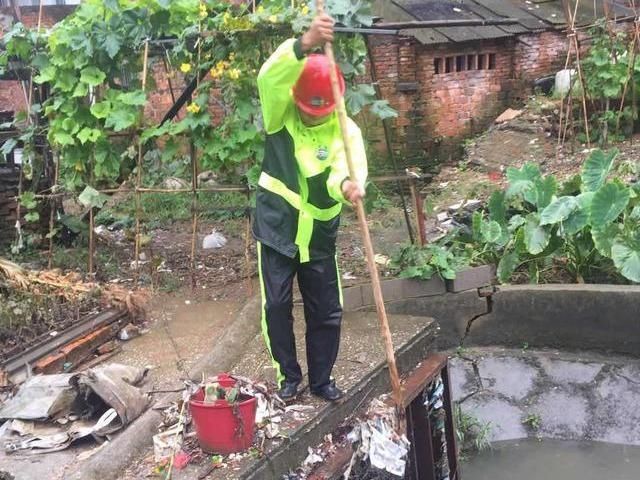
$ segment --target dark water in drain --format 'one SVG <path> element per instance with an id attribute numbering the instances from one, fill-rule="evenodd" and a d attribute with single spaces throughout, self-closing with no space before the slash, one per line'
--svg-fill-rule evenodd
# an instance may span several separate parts
<path id="1" fill-rule="evenodd" d="M 640 448 L 614 444 L 595 442 L 575 442 L 552 440 L 532 440 L 526 440 L 495 443 L 492 450 L 484 451 L 462 463 L 462 479 L 467 480 L 546 480 L 550 479 L 569 480 L 640 480 Z"/>

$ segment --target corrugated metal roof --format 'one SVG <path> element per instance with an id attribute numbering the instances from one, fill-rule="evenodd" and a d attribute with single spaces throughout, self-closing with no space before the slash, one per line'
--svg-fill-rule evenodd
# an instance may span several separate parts
<path id="1" fill-rule="evenodd" d="M 374 12 L 386 21 L 483 19 L 487 20 L 507 18 L 517 18 L 519 23 L 509 25 L 429 28 L 418 28 L 401 31 L 403 35 L 411 35 L 424 44 L 436 44 L 449 42 L 462 42 L 509 37 L 515 35 L 552 29 L 564 28 L 566 23 L 562 0 L 391 0 L 374 0 Z M 594 18 L 601 17 L 604 11 L 603 0 L 598 0 L 594 3 L 588 0 L 580 0 L 576 21 L 577 25 L 585 25 L 593 22 Z M 612 13 L 619 17 L 625 17 L 633 14 L 633 10 L 625 4 L 625 0 L 606 0 Z"/>

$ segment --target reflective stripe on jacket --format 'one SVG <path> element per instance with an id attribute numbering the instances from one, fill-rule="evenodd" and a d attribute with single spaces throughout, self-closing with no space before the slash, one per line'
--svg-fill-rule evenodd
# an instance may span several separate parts
<path id="1" fill-rule="evenodd" d="M 304 125 L 293 100 L 292 89 L 304 68 L 305 60 L 298 40 L 291 39 L 284 42 L 261 68 L 258 78 L 258 85 L 266 135 L 265 151 L 256 199 L 256 213 L 253 226 L 254 235 L 259 241 L 285 255 L 292 258 L 299 254 L 302 263 L 335 255 L 335 244 L 342 204 L 347 203 L 342 194 L 341 185 L 349 176 L 342 138 L 336 113 L 332 114 L 329 120 L 321 125 L 310 127 Z M 364 188 L 367 175 L 366 155 L 360 128 L 349 118 L 348 133 L 358 183 Z"/>

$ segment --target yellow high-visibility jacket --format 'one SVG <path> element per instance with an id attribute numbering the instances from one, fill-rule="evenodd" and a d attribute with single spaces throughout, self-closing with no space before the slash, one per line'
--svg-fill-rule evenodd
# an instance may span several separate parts
<path id="1" fill-rule="evenodd" d="M 301 120 L 293 98 L 292 90 L 304 67 L 306 58 L 302 52 L 299 40 L 289 39 L 279 47 L 261 68 L 258 78 L 258 84 L 266 136 L 265 151 L 261 174 L 259 178 L 253 232 L 258 241 L 291 258 L 298 256 L 301 262 L 334 256 L 337 233 L 342 205 L 347 203 L 342 194 L 342 184 L 349 176 L 342 136 L 336 112 L 332 114 L 328 121 L 318 126 L 308 127 Z M 365 150 L 361 131 L 350 118 L 348 124 L 348 133 L 356 174 L 355 180 L 363 189 L 367 176 L 367 166 Z"/>

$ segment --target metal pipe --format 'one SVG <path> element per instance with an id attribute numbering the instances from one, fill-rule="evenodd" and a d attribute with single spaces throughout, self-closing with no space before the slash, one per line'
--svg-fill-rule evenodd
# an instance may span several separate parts
<path id="1" fill-rule="evenodd" d="M 398 22 L 386 22 L 374 24 L 370 28 L 374 29 L 401 30 L 405 29 L 426 28 L 454 27 L 469 26 L 484 26 L 507 25 L 518 24 L 520 20 L 513 18 L 504 18 L 502 19 L 462 19 L 440 20 L 422 20 Z"/>

